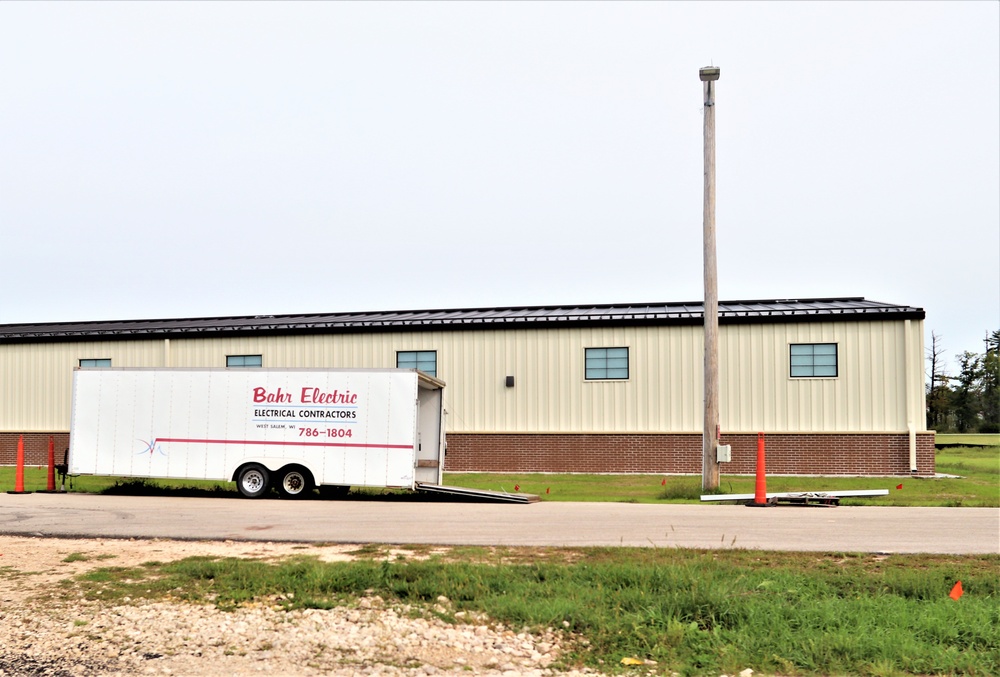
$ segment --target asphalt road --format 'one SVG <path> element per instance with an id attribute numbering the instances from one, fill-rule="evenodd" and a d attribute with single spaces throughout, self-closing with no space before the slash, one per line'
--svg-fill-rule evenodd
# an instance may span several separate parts
<path id="1" fill-rule="evenodd" d="M 14 495 L 2 493 L 0 497 L 0 534 L 59 537 L 149 538 L 364 543 L 534 546 L 608 546 L 730 548 L 801 551 L 923 553 L 1000 553 L 1000 509 L 988 508 L 813 507 L 786 506 L 762 508 L 726 505 L 671 505 L 544 502 L 527 505 L 415 501 L 287 501 L 266 499 L 109 496 L 85 494 L 42 494 Z"/>

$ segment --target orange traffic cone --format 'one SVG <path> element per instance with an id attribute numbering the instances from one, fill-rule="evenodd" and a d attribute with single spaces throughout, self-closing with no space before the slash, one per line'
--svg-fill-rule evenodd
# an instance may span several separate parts
<path id="1" fill-rule="evenodd" d="M 39 493 L 59 493 L 56 491 L 55 476 L 55 465 L 54 444 L 54 440 L 52 436 L 49 437 L 48 456 L 48 461 L 47 484 L 46 490 L 36 492 Z"/>
<path id="2" fill-rule="evenodd" d="M 746 504 L 752 507 L 766 507 L 774 504 L 768 502 L 766 494 L 766 476 L 765 453 L 765 436 L 763 432 L 758 432 L 757 458 L 754 502 Z"/>
<path id="3" fill-rule="evenodd" d="M 15 475 L 15 487 L 14 491 L 8 491 L 9 494 L 23 494 L 32 493 L 24 491 L 24 445 L 23 434 L 19 438 L 17 449 L 17 461 Z"/>

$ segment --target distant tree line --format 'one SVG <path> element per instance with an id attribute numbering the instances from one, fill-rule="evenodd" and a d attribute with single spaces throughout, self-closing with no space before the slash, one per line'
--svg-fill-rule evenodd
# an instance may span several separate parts
<path id="1" fill-rule="evenodd" d="M 929 380 L 926 387 L 927 428 L 940 432 L 977 433 L 1000 433 L 1000 330 L 991 333 L 984 339 L 985 349 L 983 353 L 966 351 L 956 357 L 958 373 L 951 376 L 946 368 L 944 357 L 945 352 L 940 337 L 932 332 L 932 341 L 927 353 Z"/>

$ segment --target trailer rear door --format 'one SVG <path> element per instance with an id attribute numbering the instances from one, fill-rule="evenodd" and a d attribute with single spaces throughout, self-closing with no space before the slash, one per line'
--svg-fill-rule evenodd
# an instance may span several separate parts
<path id="1" fill-rule="evenodd" d="M 417 447 L 415 457 L 414 478 L 415 484 L 420 483 L 440 484 L 443 476 L 444 454 L 443 383 L 423 374 L 419 374 L 418 390 L 417 435 Z"/>

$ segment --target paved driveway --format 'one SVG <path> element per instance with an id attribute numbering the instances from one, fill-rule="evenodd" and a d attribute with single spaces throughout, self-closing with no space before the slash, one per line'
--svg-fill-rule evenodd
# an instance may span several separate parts
<path id="1" fill-rule="evenodd" d="M 544 502 L 527 505 L 415 501 L 297 501 L 208 498 L 107 496 L 80 494 L 45 494 L 11 495 L 0 493 L 0 534 L 137 538 L 216 539 L 320 542 L 537 546 L 613 546 L 765 549 L 769 550 L 920 553 L 1000 553 L 1000 510 L 991 508 L 801 507 L 748 508 L 743 506 Z"/>

